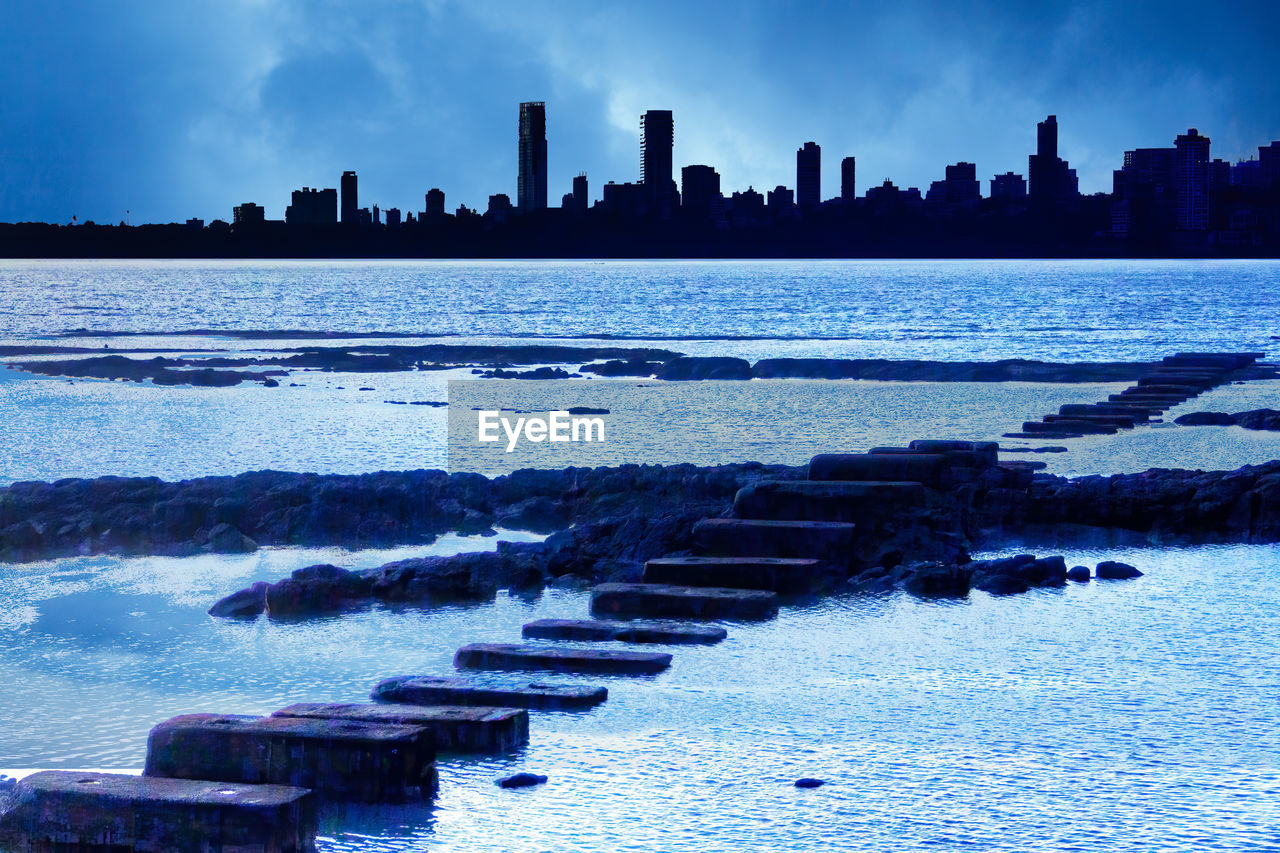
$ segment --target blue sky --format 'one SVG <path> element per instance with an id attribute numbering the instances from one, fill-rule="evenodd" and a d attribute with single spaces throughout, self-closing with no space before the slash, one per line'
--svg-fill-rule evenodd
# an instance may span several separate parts
<path id="1" fill-rule="evenodd" d="M 149 0 L 5 0 L 0 34 L 0 221 L 86 219 L 148 221 L 229 218 L 232 204 L 255 200 L 280 219 L 291 188 L 336 185 L 343 169 L 360 173 L 362 203 L 420 211 L 427 188 L 442 187 L 449 207 L 484 205 L 490 192 L 515 194 L 517 108 L 521 100 L 547 101 L 551 203 L 555 204 L 580 170 L 588 173 L 593 198 L 606 180 L 635 180 L 639 173 L 638 115 L 648 107 L 675 111 L 675 164 L 708 163 L 720 170 L 725 190 L 794 185 L 794 150 L 810 138 L 823 148 L 823 195 L 836 194 L 840 157 L 857 155 L 859 191 L 884 179 L 925 188 L 950 162 L 973 160 L 982 179 L 1009 170 L 1025 173 L 1038 119 L 1058 114 L 1062 154 L 1079 170 L 1083 191 L 1106 190 L 1126 148 L 1167 145 L 1190 125 L 1213 138 L 1213 155 L 1235 160 L 1280 135 L 1280 8 L 1273 2 L 934 2 L 854 3 L 716 2 L 504 2 L 436 0 L 183 0 L 171 4 Z"/>

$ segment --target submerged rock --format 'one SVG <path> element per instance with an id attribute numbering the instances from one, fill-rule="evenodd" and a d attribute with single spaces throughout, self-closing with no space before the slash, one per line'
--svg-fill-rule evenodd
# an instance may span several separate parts
<path id="1" fill-rule="evenodd" d="M 253 619 L 265 611 L 267 603 L 267 590 L 270 585 L 264 582 L 257 582 L 250 587 L 231 594 L 218 601 L 208 610 L 208 614 L 216 617 L 246 619 Z"/>
<path id="2" fill-rule="evenodd" d="M 698 380 L 744 380 L 752 378 L 751 364 L 744 359 L 732 357 L 682 356 L 663 363 L 657 370 L 655 374 L 658 379 L 673 381 Z"/>
<path id="3" fill-rule="evenodd" d="M 825 781 L 820 779 L 808 777 L 804 777 L 794 781 L 794 787 L 804 789 L 811 789 L 820 787 L 825 784 Z"/>
<path id="4" fill-rule="evenodd" d="M 1088 582 L 1091 577 L 1090 570 L 1085 566 L 1079 565 L 1073 567 L 1068 570 L 1066 576 L 1068 580 L 1075 582 Z"/>
<path id="5" fill-rule="evenodd" d="M 1096 566 L 1095 575 L 1098 579 L 1126 579 L 1140 577 L 1144 574 L 1130 564 L 1114 561 L 1103 561 Z"/>
<path id="6" fill-rule="evenodd" d="M 503 777 L 495 781 L 499 787 L 506 789 L 527 787 L 544 784 L 548 781 L 548 777 L 544 775 L 522 772 Z"/>

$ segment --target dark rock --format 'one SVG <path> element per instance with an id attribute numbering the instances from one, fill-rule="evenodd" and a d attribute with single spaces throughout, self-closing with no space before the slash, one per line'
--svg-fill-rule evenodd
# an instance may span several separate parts
<path id="1" fill-rule="evenodd" d="M 745 380 L 753 377 L 750 363 L 743 359 L 731 357 L 694 357 L 682 356 L 663 363 L 654 374 L 659 379 L 673 381 L 700 380 Z"/>
<path id="2" fill-rule="evenodd" d="M 1184 426 L 1197 426 L 1206 425 L 1225 426 L 1232 425 L 1236 422 L 1231 414 L 1217 412 L 1194 412 L 1182 415 L 1174 419 L 1175 423 Z"/>
<path id="3" fill-rule="evenodd" d="M 569 372 L 557 367 L 544 366 L 532 370 L 520 371 L 514 371 L 497 368 L 479 373 L 481 378 L 506 379 L 541 380 L 578 378 L 579 374 Z"/>
<path id="4" fill-rule="evenodd" d="M 1152 366 L 1146 363 L 1055 363 L 1016 359 L 982 362 L 951 362 L 907 360 L 795 358 L 775 358 L 759 360 L 752 369 L 753 377 L 762 378 L 853 379 L 895 381 L 949 381 L 992 382 L 1015 381 L 1057 382 L 1109 382 L 1135 379 Z"/>
<path id="5" fill-rule="evenodd" d="M 1144 574 L 1134 567 L 1125 563 L 1113 561 L 1103 561 L 1096 566 L 1094 575 L 1099 579 L 1126 579 L 1140 577 Z"/>
<path id="6" fill-rule="evenodd" d="M 250 553 L 258 549 L 258 544 L 228 523 L 218 523 L 209 532 L 205 546 L 207 550 L 220 553 Z"/>
<path id="7" fill-rule="evenodd" d="M 825 781 L 817 778 L 804 777 L 796 780 L 794 783 L 794 787 L 804 789 L 818 788 L 825 784 Z"/>
<path id="8" fill-rule="evenodd" d="M 543 784 L 548 781 L 548 776 L 523 772 L 507 776 L 496 780 L 496 784 L 500 787 L 509 789 L 527 787 Z"/>
<path id="9" fill-rule="evenodd" d="M 1067 571 L 1066 576 L 1068 580 L 1076 582 L 1088 582 L 1092 576 L 1087 566 L 1074 566 Z"/>
<path id="10" fill-rule="evenodd" d="M 225 618 L 253 619 L 265 611 L 267 603 L 267 591 L 269 584 L 262 582 L 257 582 L 250 587 L 231 594 L 218 601 L 208 611 L 209 615 Z"/>
<path id="11" fill-rule="evenodd" d="M 1280 411 L 1268 409 L 1261 409 L 1238 413 L 1233 416 L 1235 424 L 1250 430 L 1280 431 Z"/>
<path id="12" fill-rule="evenodd" d="M 652 376 L 662 366 L 662 362 L 655 362 L 639 360 L 633 361 L 612 360 L 604 362 L 596 362 L 582 365 L 579 369 L 579 373 L 589 373 L 606 377 L 636 377 L 647 378 Z"/>
<path id="13" fill-rule="evenodd" d="M 971 571 L 968 566 L 953 565 L 937 562 L 928 562 L 900 566 L 892 571 L 892 576 L 896 578 L 899 587 L 914 595 L 927 598 L 950 597 L 965 597 L 970 589 Z"/>
<path id="14" fill-rule="evenodd" d="M 599 415 L 610 414 L 610 410 L 606 408 L 596 408 L 585 406 L 574 406 L 567 409 L 569 415 Z"/>
<path id="15" fill-rule="evenodd" d="M 332 565 L 322 564 L 298 569 L 289 578 L 270 585 L 266 591 L 267 611 L 272 618 L 296 618 L 344 611 L 369 604 L 373 583 L 360 575 Z"/>

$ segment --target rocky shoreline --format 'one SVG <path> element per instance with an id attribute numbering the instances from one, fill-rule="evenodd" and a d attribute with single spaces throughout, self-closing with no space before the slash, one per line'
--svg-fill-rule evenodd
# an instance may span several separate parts
<path id="1" fill-rule="evenodd" d="M 1280 542 L 1280 462 L 1216 472 L 1155 469 L 1137 474 L 1067 478 L 1035 474 L 1025 462 L 973 462 L 969 451 L 950 451 L 950 462 L 917 450 L 910 462 L 886 447 L 873 454 L 822 461 L 836 472 L 751 463 L 711 467 L 654 465 L 553 471 L 526 470 L 498 478 L 430 471 L 388 472 L 354 476 L 263 472 L 169 483 L 148 477 L 17 483 L 0 491 L 0 560 L 12 562 L 101 553 L 130 555 L 250 552 L 260 546 L 382 547 L 429 542 L 445 532 L 489 533 L 495 526 L 550 534 L 542 543 L 500 543 L 495 551 L 405 560 L 357 573 L 330 566 L 311 567 L 282 582 L 244 590 L 220 605 L 220 615 L 253 616 L 267 607 L 280 617 L 367 606 L 372 602 L 417 604 L 490 598 L 497 590 L 640 580 L 646 561 L 696 553 L 708 518 L 762 517 L 753 507 L 783 506 L 800 519 L 816 497 L 828 498 L 850 484 L 815 482 L 805 476 L 891 479 L 897 471 L 932 484 L 902 490 L 898 503 L 883 490 L 870 501 L 858 498 L 856 520 L 868 545 L 853 549 L 840 571 L 856 590 L 993 588 L 1005 592 L 1065 582 L 1067 567 L 1032 558 L 996 567 L 969 563 L 968 550 L 1053 541 L 1057 544 Z M 852 463 L 866 474 L 850 475 Z"/>
<path id="2" fill-rule="evenodd" d="M 606 377 L 654 378 L 671 381 L 773 379 L 846 379 L 876 381 L 1095 383 L 1134 381 L 1159 365 L 1154 362 L 1050 362 L 1022 359 L 987 361 L 950 361 L 826 358 L 766 358 L 754 362 L 731 356 L 691 356 L 667 349 L 534 344 L 526 345 L 391 344 L 334 347 L 314 346 L 273 350 L 261 355 L 239 357 L 224 355 L 130 358 L 113 351 L 50 347 L 8 347 L 1 355 L 15 360 L 25 356 L 58 354 L 79 357 L 9 362 L 15 368 L 38 375 L 144 381 L 167 385 L 230 386 L 244 381 L 273 382 L 295 370 L 312 370 L 375 373 L 469 368 L 489 378 L 559 379 L 584 374 Z M 1275 378 L 1276 368 L 1260 364 L 1240 373 L 1239 379 Z M 535 371 L 517 372 L 510 368 L 535 366 Z M 551 365 L 578 366 L 573 373 Z"/>

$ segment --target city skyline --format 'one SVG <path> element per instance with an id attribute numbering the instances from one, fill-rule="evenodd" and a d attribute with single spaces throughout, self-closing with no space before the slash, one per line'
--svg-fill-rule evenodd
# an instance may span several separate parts
<path id="1" fill-rule="evenodd" d="M 636 119 L 651 106 L 676 114 L 675 164 L 715 163 L 726 187 L 793 185 L 791 154 L 809 139 L 823 147 L 820 182 L 828 198 L 840 179 L 838 152 L 857 152 L 860 183 L 928 187 L 941 163 L 976 162 L 982 175 L 1025 171 L 1028 127 L 1052 112 L 1064 117 L 1061 142 L 1085 192 L 1108 190 L 1116 159 L 1127 149 L 1169 145 L 1170 133 L 1200 126 L 1213 138 L 1215 154 L 1232 161 L 1280 135 L 1280 84 L 1270 37 L 1279 14 L 1272 3 L 1241 3 L 1209 10 L 1190 2 L 1009 8 L 995 3 L 830 4 L 799 10 L 765 2 L 627 5 L 571 3 L 533 6 L 436 0 L 390 4 L 190 3 L 175 11 L 132 0 L 105 7 L 57 0 L 10 9 L 0 76 L 7 118 L 0 130 L 0 219 L 70 220 L 155 221 L 225 216 L 227 199 L 286 199 L 298 186 L 332 185 L 341 169 L 356 168 L 362 197 L 416 210 L 423 189 L 437 185 L 452 200 L 480 207 L 494 190 L 516 196 L 517 153 L 509 143 L 512 104 L 542 97 L 552 106 L 556 148 L 548 162 L 549 204 L 553 205 L 578 173 L 634 181 Z"/>

